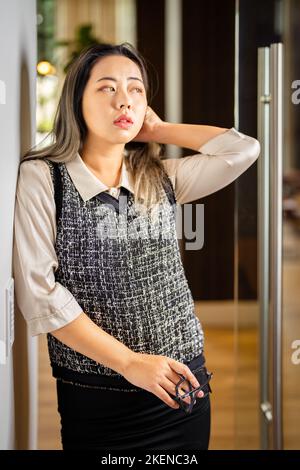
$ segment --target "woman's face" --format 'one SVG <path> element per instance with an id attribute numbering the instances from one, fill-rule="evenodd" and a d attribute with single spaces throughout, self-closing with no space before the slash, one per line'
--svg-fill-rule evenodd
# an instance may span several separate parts
<path id="1" fill-rule="evenodd" d="M 126 143 L 132 140 L 139 132 L 142 126 L 147 108 L 147 101 L 146 92 L 141 73 L 137 64 L 125 56 L 108 56 L 100 59 L 92 68 L 89 79 L 84 90 L 82 101 L 82 112 L 88 130 L 88 134 L 115 144 Z M 114 120 L 123 112 L 130 116 L 133 122 L 131 126 L 126 128 L 122 128 L 114 124 Z M 111 79 L 105 78 L 102 77 L 111 77 Z M 128 78 L 135 77 L 136 79 Z"/>

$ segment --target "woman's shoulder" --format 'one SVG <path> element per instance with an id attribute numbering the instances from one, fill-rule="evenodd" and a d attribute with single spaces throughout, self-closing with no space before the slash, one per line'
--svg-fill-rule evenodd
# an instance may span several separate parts
<path id="1" fill-rule="evenodd" d="M 28 169 L 36 167 L 42 168 L 46 168 L 53 165 L 53 162 L 47 157 L 27 157 L 29 158 L 25 158 L 20 161 L 20 167 L 26 166 Z"/>
<path id="2" fill-rule="evenodd" d="M 39 158 L 35 157 L 33 158 L 24 159 L 20 163 L 19 168 L 18 185 L 26 186 L 29 188 L 42 189 L 44 188 L 48 193 L 50 188 L 53 194 L 53 184 L 51 166 L 51 162 L 46 158 Z"/>
<path id="3" fill-rule="evenodd" d="M 46 157 L 28 157 L 30 158 L 25 158 L 21 160 L 19 164 L 20 168 L 26 168 L 26 172 L 27 171 L 31 169 L 34 169 L 34 167 L 39 168 L 45 168 L 49 167 L 50 160 Z"/>

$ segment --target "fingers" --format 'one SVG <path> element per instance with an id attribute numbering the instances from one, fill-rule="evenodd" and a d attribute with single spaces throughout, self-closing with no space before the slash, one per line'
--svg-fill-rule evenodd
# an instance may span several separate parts
<path id="1" fill-rule="evenodd" d="M 171 381 L 176 384 L 181 380 L 182 376 L 188 381 L 189 381 L 193 388 L 197 388 L 201 386 L 201 385 L 197 379 L 188 366 L 175 360 L 171 359 L 170 360 L 170 364 L 173 370 L 171 372 L 171 376 L 168 376 Z M 185 381 L 186 382 L 182 382 L 181 387 L 187 391 L 189 391 L 189 387 L 187 382 Z M 196 395 L 200 397 L 204 395 L 203 391 L 199 391 Z"/>
<path id="2" fill-rule="evenodd" d="M 178 392 L 182 400 L 186 402 L 188 404 L 190 403 L 192 399 L 191 395 L 184 397 L 184 395 L 188 393 L 191 390 L 186 382 L 179 387 L 178 388 Z M 178 383 L 178 379 L 177 378 L 176 383 L 173 382 L 167 378 L 164 382 L 160 384 L 163 388 L 165 390 L 169 393 L 175 396 L 176 396 L 176 384 Z"/>
<path id="3" fill-rule="evenodd" d="M 177 383 L 182 380 L 178 373 L 175 373 L 173 370 L 170 377 L 169 375 L 168 377 L 175 385 L 175 387 Z M 189 385 L 186 379 L 185 381 L 181 382 L 181 388 L 186 390 L 187 392 L 190 391 Z M 195 392 L 197 397 L 202 397 L 204 394 L 205 393 L 201 390 L 197 390 L 199 391 Z M 193 385 L 193 390 L 194 390 L 200 387 L 194 387 Z M 200 386 L 202 385 L 200 382 Z M 199 384 L 199 381 L 198 382 Z"/>
<path id="4" fill-rule="evenodd" d="M 178 409 L 179 407 L 178 403 L 170 397 L 170 395 L 159 385 L 158 385 L 154 388 L 153 392 L 157 397 L 161 399 L 164 403 L 174 409 Z"/>
<path id="5" fill-rule="evenodd" d="M 184 376 L 191 384 L 195 388 L 200 386 L 200 385 L 197 379 L 192 372 L 188 366 L 175 360 L 169 358 L 170 360 L 170 364 L 172 368 L 176 373 Z M 178 380 L 180 380 L 180 377 L 178 377 Z"/>
<path id="6" fill-rule="evenodd" d="M 174 409 L 178 409 L 180 407 L 175 398 L 177 394 L 176 391 L 176 386 L 180 380 L 181 383 L 178 389 L 179 399 L 183 401 L 187 404 L 192 404 L 197 396 L 200 397 L 204 395 L 202 391 L 195 393 L 189 393 L 192 387 L 193 391 L 201 386 L 190 368 L 186 365 L 180 362 L 165 356 L 163 356 L 158 358 L 161 362 L 161 366 L 153 384 L 147 389 L 150 391 L 168 406 Z M 158 360 L 152 356 L 151 361 Z"/>

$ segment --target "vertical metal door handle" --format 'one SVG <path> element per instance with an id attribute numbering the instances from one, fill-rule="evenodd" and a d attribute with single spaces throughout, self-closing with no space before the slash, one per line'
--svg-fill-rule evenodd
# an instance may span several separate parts
<path id="1" fill-rule="evenodd" d="M 270 306 L 273 328 L 272 336 L 273 346 L 273 418 L 274 422 L 273 429 L 273 445 L 276 450 L 283 448 L 282 415 L 282 190 L 283 134 L 283 44 L 281 43 L 271 44 L 270 53 L 270 89 L 271 93 L 270 112 L 270 171 L 271 175 L 270 198 Z"/>

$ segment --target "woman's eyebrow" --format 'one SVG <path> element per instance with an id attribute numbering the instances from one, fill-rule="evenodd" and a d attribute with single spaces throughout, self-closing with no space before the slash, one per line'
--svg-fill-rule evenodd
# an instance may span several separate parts
<path id="1" fill-rule="evenodd" d="M 108 77 L 103 77 L 96 80 L 96 83 L 102 80 L 106 80 L 105 79 L 114 81 L 116 82 L 117 80 L 113 77 L 112 77 L 106 76 Z M 128 82 L 130 80 L 139 80 L 142 84 L 143 82 L 140 78 L 136 77 L 129 77 L 127 78 Z"/>

